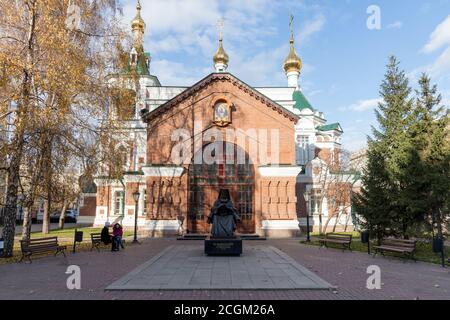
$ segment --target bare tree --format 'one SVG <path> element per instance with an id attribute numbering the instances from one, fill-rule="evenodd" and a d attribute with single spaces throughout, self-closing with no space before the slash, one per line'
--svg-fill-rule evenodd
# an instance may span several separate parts
<path id="1" fill-rule="evenodd" d="M 317 213 L 319 217 L 319 233 L 327 232 L 330 224 L 333 220 L 333 233 L 337 228 L 339 223 L 343 220 L 343 227 L 346 232 L 350 222 L 351 216 L 351 195 L 358 180 L 358 175 L 356 171 L 352 170 L 350 163 L 351 155 L 349 151 L 341 149 L 341 150 L 325 156 L 315 158 L 311 162 L 314 185 L 312 197 L 317 209 Z"/>

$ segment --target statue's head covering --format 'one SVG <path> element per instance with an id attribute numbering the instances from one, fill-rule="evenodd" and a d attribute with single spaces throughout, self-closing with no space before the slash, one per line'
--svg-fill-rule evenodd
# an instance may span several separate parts
<path id="1" fill-rule="evenodd" d="M 230 201 L 231 199 L 230 194 L 228 189 L 220 189 L 219 194 L 219 200 L 224 202 L 226 201 Z"/>

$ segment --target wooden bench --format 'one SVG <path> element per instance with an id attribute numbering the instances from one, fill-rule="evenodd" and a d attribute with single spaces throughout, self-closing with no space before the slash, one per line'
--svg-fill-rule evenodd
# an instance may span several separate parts
<path id="1" fill-rule="evenodd" d="M 90 234 L 91 238 L 91 242 L 92 246 L 91 247 L 91 251 L 95 248 L 98 250 L 96 251 L 100 251 L 100 246 L 104 245 L 104 244 L 101 239 L 101 233 L 92 233 Z"/>
<path id="2" fill-rule="evenodd" d="M 95 248 L 98 250 L 96 251 L 100 251 L 100 246 L 106 246 L 101 240 L 101 233 L 91 233 L 91 241 L 92 245 L 91 247 L 91 251 Z M 125 239 L 122 239 L 122 244 L 124 244 L 125 243 Z M 111 240 L 112 242 L 112 237 Z M 110 245 L 109 243 L 108 245 Z"/>
<path id="3" fill-rule="evenodd" d="M 64 257 L 66 257 L 65 252 L 67 248 L 66 246 L 59 246 L 57 237 L 49 237 L 47 238 L 23 240 L 20 241 L 21 246 L 21 250 L 22 256 L 19 262 L 22 262 L 25 257 L 32 263 L 31 259 L 31 255 L 36 254 L 42 254 L 46 253 L 53 252 L 55 257 L 59 253 L 63 253 Z"/>
<path id="4" fill-rule="evenodd" d="M 352 235 L 350 234 L 326 233 L 328 234 L 325 234 L 325 237 L 321 237 L 319 238 L 319 242 L 326 247 L 330 243 L 335 244 L 342 245 L 344 251 L 347 247 L 351 252 L 351 247 Z"/>
<path id="5" fill-rule="evenodd" d="M 416 242 L 418 241 L 413 240 L 409 240 L 389 238 L 383 238 L 379 246 L 374 246 L 375 251 L 374 256 L 378 253 L 391 252 L 396 253 L 400 253 L 413 259 L 414 259 L 414 254 L 416 250 Z"/>

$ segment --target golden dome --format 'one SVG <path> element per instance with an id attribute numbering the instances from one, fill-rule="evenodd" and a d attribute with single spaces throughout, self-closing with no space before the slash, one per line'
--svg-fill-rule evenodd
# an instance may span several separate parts
<path id="1" fill-rule="evenodd" d="M 283 67 L 286 73 L 288 73 L 292 71 L 300 72 L 302 68 L 302 62 L 300 58 L 297 54 L 294 47 L 294 40 L 295 39 L 291 38 L 290 43 L 290 49 L 289 53 L 284 62 Z"/>
<path id="2" fill-rule="evenodd" d="M 215 64 L 221 63 L 225 65 L 228 65 L 229 60 L 229 56 L 228 55 L 225 51 L 222 43 L 223 41 L 221 37 L 219 39 L 219 45 L 218 49 L 213 57 L 213 60 Z"/>
<path id="3" fill-rule="evenodd" d="M 137 7 L 136 6 L 137 12 L 135 17 L 132 21 L 132 29 L 133 31 L 137 30 L 141 30 L 144 31 L 145 27 L 145 23 L 141 16 L 141 5 L 139 0 L 138 0 Z"/>
<path id="4" fill-rule="evenodd" d="M 295 50 L 294 43 L 293 22 L 294 18 L 292 14 L 290 17 L 290 49 L 289 53 L 284 62 L 283 67 L 286 73 L 292 72 L 292 71 L 296 72 L 300 72 L 302 68 L 302 62 L 300 58 L 297 54 Z"/>

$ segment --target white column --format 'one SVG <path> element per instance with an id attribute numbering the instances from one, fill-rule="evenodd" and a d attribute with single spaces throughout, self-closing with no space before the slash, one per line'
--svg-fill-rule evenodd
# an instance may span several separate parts
<path id="1" fill-rule="evenodd" d="M 215 69 L 217 73 L 224 72 L 227 70 L 227 65 L 223 63 L 216 63 L 215 65 Z"/>
<path id="2" fill-rule="evenodd" d="M 286 74 L 288 81 L 288 87 L 295 87 L 297 90 L 299 86 L 299 84 L 298 86 L 299 78 L 300 73 L 297 71 L 290 71 Z"/>

